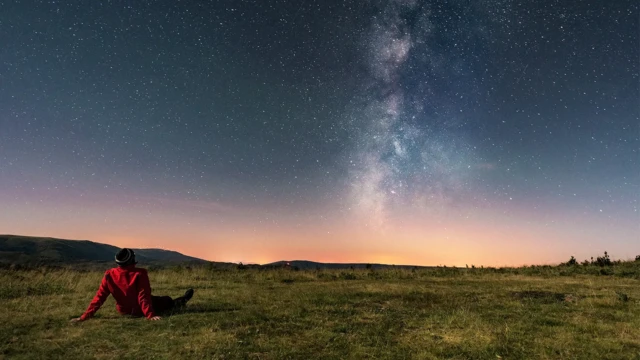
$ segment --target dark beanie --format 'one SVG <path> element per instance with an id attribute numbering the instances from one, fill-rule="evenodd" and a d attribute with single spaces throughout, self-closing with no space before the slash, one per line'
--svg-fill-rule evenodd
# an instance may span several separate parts
<path id="1" fill-rule="evenodd" d="M 135 258 L 135 254 L 133 250 L 127 248 L 123 248 L 116 254 L 115 259 L 116 263 L 120 266 L 124 266 L 134 264 L 136 263 Z"/>

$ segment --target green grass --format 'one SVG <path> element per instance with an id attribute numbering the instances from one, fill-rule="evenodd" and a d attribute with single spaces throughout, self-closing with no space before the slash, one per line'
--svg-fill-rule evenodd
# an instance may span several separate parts
<path id="1" fill-rule="evenodd" d="M 68 320 L 83 313 L 97 288 L 103 273 L 60 270 L 0 271 L 0 358 L 13 359 L 51 358 L 196 359 L 557 359 L 640 359 L 640 266 L 630 264 L 614 276 L 601 274 L 600 267 L 589 270 L 562 268 L 490 269 L 452 269 L 323 271 L 172 269 L 150 271 L 153 294 L 177 297 L 191 286 L 197 291 L 186 310 L 155 322 L 118 315 L 111 297 L 93 319 L 72 326 Z"/>

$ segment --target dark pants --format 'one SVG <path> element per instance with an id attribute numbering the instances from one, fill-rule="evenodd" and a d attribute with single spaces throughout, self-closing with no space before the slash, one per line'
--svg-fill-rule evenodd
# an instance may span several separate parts
<path id="1" fill-rule="evenodd" d="M 174 309 L 175 305 L 175 301 L 169 296 L 151 296 L 152 306 L 156 314 L 161 314 L 169 312 Z"/>

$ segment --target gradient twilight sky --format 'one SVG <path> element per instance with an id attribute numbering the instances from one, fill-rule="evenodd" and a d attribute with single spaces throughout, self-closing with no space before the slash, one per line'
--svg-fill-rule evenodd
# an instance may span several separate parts
<path id="1" fill-rule="evenodd" d="M 639 4 L 632 0 L 539 1 L 291 0 L 189 2 L 190 1 L 0 1 L 0 233 L 86 239 L 122 246 L 167 248 L 210 260 L 263 263 L 285 259 L 432 265 L 512 265 L 561 262 L 573 255 L 580 260 L 608 252 L 615 258 L 627 259 L 640 254 L 640 167 Z"/>

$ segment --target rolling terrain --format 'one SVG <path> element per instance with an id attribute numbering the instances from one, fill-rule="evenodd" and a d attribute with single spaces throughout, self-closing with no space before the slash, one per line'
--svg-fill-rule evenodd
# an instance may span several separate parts
<path id="1" fill-rule="evenodd" d="M 119 248 L 111 245 L 85 240 L 70 240 L 46 237 L 38 237 L 11 235 L 0 235 L 0 265 L 6 265 L 15 264 L 32 266 L 37 265 L 85 265 L 89 263 L 104 264 L 112 264 L 115 254 Z M 168 265 L 189 264 L 197 265 L 208 264 L 224 267 L 235 266 L 233 263 L 213 262 L 185 255 L 175 251 L 159 249 L 134 249 L 137 260 L 141 265 L 164 266 Z M 325 263 L 303 260 L 286 261 L 284 260 L 262 265 L 256 264 L 247 266 L 267 269 L 271 268 L 288 267 L 300 270 L 331 269 L 372 269 L 395 268 L 401 269 L 427 268 L 410 265 L 397 265 L 354 263 Z"/>
<path id="2" fill-rule="evenodd" d="M 112 264 L 119 248 L 111 245 L 84 240 L 69 240 L 53 238 L 10 235 L 0 235 L 0 264 L 37 265 L 67 265 L 93 263 L 99 264 L 104 263 Z M 159 249 L 134 249 L 137 261 L 148 265 L 165 264 L 179 264 L 183 263 L 200 264 L 208 263 L 208 261 L 201 259 L 184 255 L 175 251 Z"/>

